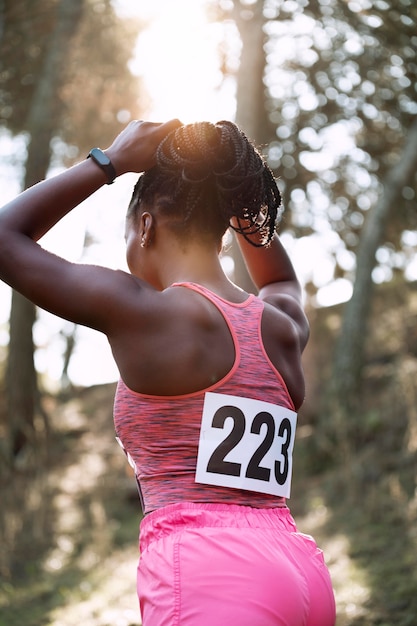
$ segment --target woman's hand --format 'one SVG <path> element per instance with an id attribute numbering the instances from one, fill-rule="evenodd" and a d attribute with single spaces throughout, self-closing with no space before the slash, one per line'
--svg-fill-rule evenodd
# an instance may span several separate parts
<path id="1" fill-rule="evenodd" d="M 74 264 L 49 253 L 35 244 L 48 230 L 76 206 L 105 184 L 106 178 L 101 169 L 90 159 L 85 159 L 77 165 L 26 190 L 0 210 L 0 278 L 36 304 L 64 318 L 107 332 L 120 307 L 120 302 L 125 290 L 124 286 L 120 292 L 120 285 L 131 285 L 130 277 L 104 268 Z M 169 132 L 182 125 L 177 119 L 163 124 L 143 122 L 132 122 L 113 142 L 106 152 L 113 163 L 118 175 L 128 172 L 141 172 L 155 164 L 155 153 L 159 144 Z"/>
<path id="2" fill-rule="evenodd" d="M 157 148 L 160 143 L 169 133 L 182 125 L 179 120 L 174 119 L 164 123 L 158 123 L 139 121 L 132 121 L 115 139 L 111 145 L 105 152 L 112 162 L 118 176 L 128 172 L 134 172 L 139 173 L 151 168 L 155 163 L 155 156 Z"/>

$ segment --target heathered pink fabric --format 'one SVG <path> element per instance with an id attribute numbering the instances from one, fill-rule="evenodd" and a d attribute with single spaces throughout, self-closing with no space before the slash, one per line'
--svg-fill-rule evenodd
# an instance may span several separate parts
<path id="1" fill-rule="evenodd" d="M 282 377 L 272 364 L 263 346 L 261 335 L 261 321 L 264 303 L 252 294 L 242 303 L 230 303 L 202 286 L 191 283 L 178 283 L 173 286 L 191 289 L 205 296 L 221 311 L 229 327 L 235 346 L 235 361 L 231 370 L 223 379 L 206 389 L 185 395 L 173 396 L 154 396 L 137 393 L 131 390 L 120 380 L 117 387 L 114 408 L 114 418 L 116 434 L 134 463 L 136 476 L 141 488 L 145 513 L 179 502 L 196 502 L 229 503 L 260 508 L 285 507 L 285 499 L 266 494 L 194 483 L 204 395 L 208 391 L 246 397 L 265 401 L 294 410 L 294 406 Z"/>

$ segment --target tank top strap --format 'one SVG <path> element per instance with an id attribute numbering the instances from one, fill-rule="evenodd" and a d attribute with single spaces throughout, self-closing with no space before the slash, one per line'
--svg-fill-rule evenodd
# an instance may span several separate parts
<path id="1" fill-rule="evenodd" d="M 264 307 L 264 303 L 253 294 L 249 294 L 245 301 L 238 303 L 230 302 L 207 288 L 199 284 L 190 282 L 184 282 L 182 283 L 175 283 L 171 286 L 178 286 L 188 288 L 204 296 L 218 308 L 223 315 L 228 325 L 235 343 L 236 351 L 241 366 L 245 366 L 253 362 L 255 357 L 264 358 L 264 351 L 261 333 L 261 320 Z"/>

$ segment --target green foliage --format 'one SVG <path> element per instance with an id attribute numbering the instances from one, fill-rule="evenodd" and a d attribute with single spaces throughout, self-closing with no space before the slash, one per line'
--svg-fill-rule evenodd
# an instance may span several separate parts
<path id="1" fill-rule="evenodd" d="M 294 227 L 315 229 L 321 218 L 329 220 L 332 229 L 339 233 L 348 249 L 355 249 L 366 211 L 373 205 L 387 172 L 396 161 L 407 131 L 417 113 L 415 87 L 417 75 L 415 36 L 417 20 L 417 9 L 407 0 L 398 3 L 396 9 L 391 2 L 372 1 L 362 2 L 300 2 L 265 2 L 265 9 L 271 17 L 267 26 L 269 37 L 267 48 L 269 63 L 266 73 L 270 115 L 276 122 L 278 139 L 272 146 L 272 158 L 285 183 L 287 204 L 294 211 Z M 404 198 L 389 233 L 390 238 L 397 243 L 401 228 L 416 226 L 417 222 L 411 211 L 412 200 Z M 338 152 L 338 142 L 344 141 L 338 130 L 346 130 L 353 140 L 350 148 Z M 323 151 L 331 153 L 333 147 L 337 156 L 320 166 L 319 154 Z M 307 192 L 305 199 L 300 191 L 305 188 Z"/>
<path id="2" fill-rule="evenodd" d="M 132 56 L 140 25 L 133 20 L 123 21 L 116 16 L 110 0 L 85 0 L 80 26 L 73 39 L 61 80 L 62 86 L 55 96 L 56 115 L 55 134 L 66 144 L 77 146 L 68 153 L 61 143 L 61 156 L 71 160 L 86 152 L 91 146 L 101 140 L 104 147 L 130 118 L 139 117 L 146 103 L 146 98 L 140 92 L 140 80 L 131 74 L 128 63 Z M 46 52 L 57 21 L 58 0 L 44 0 L 40 2 L 5 0 L 2 5 L 3 36 L 0 40 L 0 123 L 14 133 L 28 131 L 28 117 L 35 88 L 43 69 Z"/>
<path id="3" fill-rule="evenodd" d="M 1 6 L 2 36 L 0 40 L 0 120 L 2 125 L 6 126 L 14 133 L 19 133 L 25 129 L 36 81 L 41 71 L 47 40 L 53 28 L 55 17 L 55 1 L 51 0 L 40 3 L 23 1 L 4 0 Z"/>
<path id="4" fill-rule="evenodd" d="M 270 164 L 279 176 L 285 206 L 290 211 L 285 223 L 297 236 L 333 231 L 334 276 L 352 278 L 353 261 L 367 213 L 379 199 L 388 173 L 401 155 L 408 131 L 417 115 L 416 93 L 417 77 L 417 8 L 413 0 L 363 0 L 344 2 L 337 0 L 257 0 L 256 5 L 262 4 L 265 20 L 265 108 L 269 125 L 274 129 L 267 150 Z M 403 230 L 417 230 L 417 215 L 415 208 L 416 175 L 404 187 L 386 228 L 380 257 L 381 267 L 404 269 L 407 253 L 402 237 Z M 209 4 L 219 5 L 231 15 L 239 13 L 249 22 L 255 14 L 252 3 L 235 0 Z"/>

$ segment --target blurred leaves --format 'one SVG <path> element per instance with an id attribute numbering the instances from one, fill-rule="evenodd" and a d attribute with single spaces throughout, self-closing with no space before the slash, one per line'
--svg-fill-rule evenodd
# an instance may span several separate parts
<path id="1" fill-rule="evenodd" d="M 264 74 L 266 126 L 275 129 L 268 145 L 269 163 L 279 176 L 285 205 L 291 215 L 287 219 L 295 236 L 334 232 L 339 239 L 338 253 L 334 259 L 336 276 L 352 279 L 352 263 L 344 264 L 342 250 L 355 252 L 367 213 L 379 200 L 388 173 L 400 158 L 408 131 L 417 115 L 417 5 L 411 0 L 259 0 L 255 2 L 222 0 L 209 3 L 213 14 L 229 20 L 238 14 L 250 23 L 259 4 L 263 7 L 266 63 Z M 417 229 L 416 180 L 414 175 L 405 186 L 387 224 L 382 245 L 403 253 L 402 232 Z M 403 270 L 406 263 L 406 254 L 391 254 L 384 267 Z"/>
<path id="2" fill-rule="evenodd" d="M 140 90 L 140 80 L 131 74 L 128 64 L 133 54 L 136 38 L 141 27 L 135 20 L 121 20 L 115 13 L 110 0 L 85 0 L 83 14 L 68 57 L 61 88 L 55 98 L 57 124 L 55 150 L 62 159 L 72 161 L 99 142 L 105 148 L 113 137 L 131 118 L 138 117 L 145 106 L 146 98 Z M 48 42 L 53 33 L 57 18 L 58 0 L 43 0 L 35 3 L 28 0 L 4 0 L 0 6 L 0 21 L 2 35 L 0 41 L 0 123 L 16 134 L 27 130 L 30 107 L 34 90 L 42 68 Z"/>

